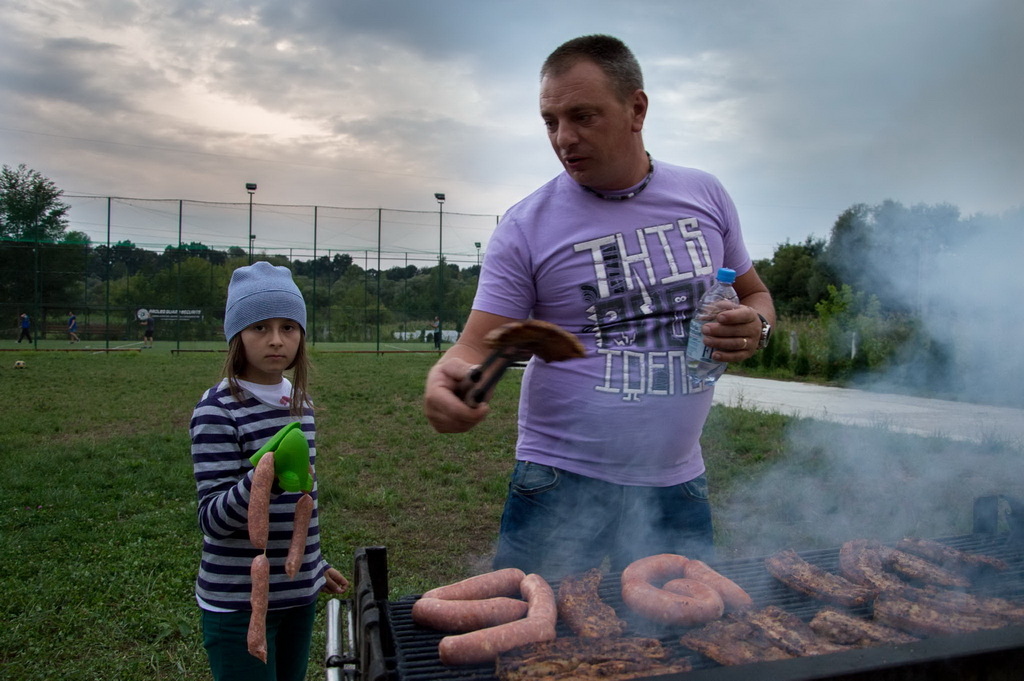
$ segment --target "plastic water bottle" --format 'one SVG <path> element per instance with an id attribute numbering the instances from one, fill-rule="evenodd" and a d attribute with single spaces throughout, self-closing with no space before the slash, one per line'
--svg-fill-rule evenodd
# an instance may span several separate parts
<path id="1" fill-rule="evenodd" d="M 689 334 L 686 352 L 686 360 L 691 390 L 701 390 L 713 385 L 725 370 L 727 363 L 712 359 L 713 348 L 704 345 L 702 328 L 704 324 L 713 320 L 722 307 L 718 304 L 722 301 L 729 301 L 735 304 L 739 303 L 738 296 L 733 287 L 736 275 L 734 270 L 727 268 L 719 268 L 716 282 L 701 298 L 689 326 Z"/>

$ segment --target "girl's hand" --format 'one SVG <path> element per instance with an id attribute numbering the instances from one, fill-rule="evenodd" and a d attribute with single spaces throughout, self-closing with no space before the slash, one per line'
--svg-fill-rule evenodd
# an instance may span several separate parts
<path id="1" fill-rule="evenodd" d="M 336 569 L 332 567 L 328 567 L 324 574 L 326 579 L 326 584 L 322 588 L 322 592 L 334 594 L 341 594 L 348 590 L 349 586 L 348 580 Z"/>

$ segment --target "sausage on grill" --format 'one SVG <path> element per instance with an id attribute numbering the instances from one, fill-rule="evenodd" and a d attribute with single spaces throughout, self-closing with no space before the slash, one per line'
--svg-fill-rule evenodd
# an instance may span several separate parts
<path id="1" fill-rule="evenodd" d="M 470 600 L 447 600 L 435 598 L 422 597 L 414 603 L 411 614 L 414 622 L 420 625 L 447 632 L 468 632 L 491 627 L 520 619 L 526 615 L 528 608 L 527 601 L 504 597 Z"/>
<path id="2" fill-rule="evenodd" d="M 747 610 L 753 607 L 754 603 L 749 594 L 734 582 L 716 571 L 700 560 L 689 560 L 684 566 L 684 574 L 686 578 L 697 580 L 709 586 L 719 593 L 724 603 L 726 610 L 730 612 Z"/>
<path id="3" fill-rule="evenodd" d="M 630 609 L 647 618 L 664 624 L 684 626 L 695 626 L 721 617 L 724 611 L 724 603 L 717 591 L 701 582 L 694 580 L 685 580 L 693 583 L 683 584 L 686 594 L 674 593 L 658 586 L 675 579 L 682 579 L 685 575 L 685 567 L 689 560 L 683 556 L 672 554 L 660 554 L 639 559 L 627 566 L 621 576 L 623 601 Z"/>
<path id="4" fill-rule="evenodd" d="M 504 596 L 517 596 L 520 592 L 520 585 L 526 575 L 523 571 L 517 568 L 506 568 L 476 576 L 448 585 L 429 590 L 422 595 L 423 598 L 434 598 L 448 600 L 473 600 Z"/>
<path id="5" fill-rule="evenodd" d="M 555 625 L 557 618 L 557 612 L 554 593 L 550 585 L 539 575 L 531 574 L 522 579 L 520 586 L 521 594 L 528 604 L 528 610 L 525 618 L 504 624 L 463 634 L 448 636 L 441 640 L 438 650 L 441 662 L 446 665 L 475 664 L 494 661 L 500 653 L 531 643 L 556 639 Z"/>

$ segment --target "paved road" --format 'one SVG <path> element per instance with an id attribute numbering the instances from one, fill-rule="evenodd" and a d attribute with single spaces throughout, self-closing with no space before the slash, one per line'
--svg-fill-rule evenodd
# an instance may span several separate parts
<path id="1" fill-rule="evenodd" d="M 715 388 L 715 403 L 790 415 L 872 427 L 885 426 L 897 431 L 926 436 L 937 436 L 964 441 L 996 440 L 1017 444 L 1024 443 L 1024 410 L 829 387 L 801 383 L 756 379 L 725 374 Z"/>

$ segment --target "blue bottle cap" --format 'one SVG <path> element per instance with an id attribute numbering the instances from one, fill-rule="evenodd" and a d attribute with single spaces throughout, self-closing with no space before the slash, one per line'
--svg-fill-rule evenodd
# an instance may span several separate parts
<path id="1" fill-rule="evenodd" d="M 722 283 L 731 284 L 735 282 L 736 274 L 735 270 L 723 267 L 718 270 L 716 280 Z"/>

